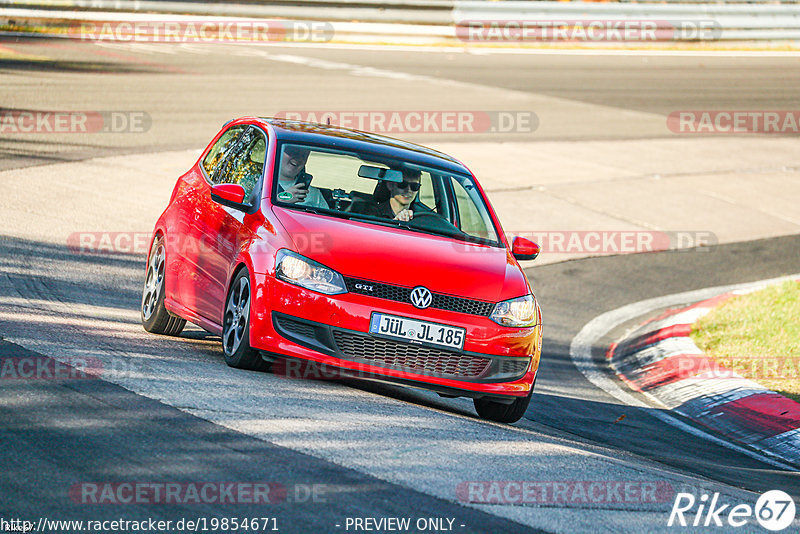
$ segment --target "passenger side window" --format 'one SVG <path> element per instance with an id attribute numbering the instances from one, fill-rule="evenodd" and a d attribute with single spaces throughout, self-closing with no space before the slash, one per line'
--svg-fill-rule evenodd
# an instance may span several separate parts
<path id="1" fill-rule="evenodd" d="M 256 186 L 261 183 L 264 170 L 266 154 L 266 137 L 262 131 L 251 126 L 241 136 L 233 151 L 216 170 L 212 180 L 213 184 L 228 183 L 239 184 L 245 189 L 245 203 L 250 205 L 255 198 L 257 191 Z"/>
<path id="2" fill-rule="evenodd" d="M 235 142 L 241 132 L 246 128 L 243 124 L 231 127 L 223 133 L 211 149 L 204 159 L 202 164 L 206 172 L 209 177 L 213 176 L 216 167 L 225 157 L 231 149 L 235 146 Z"/>
<path id="3" fill-rule="evenodd" d="M 495 234 L 487 229 L 491 227 L 490 222 L 485 219 L 476 207 L 474 202 L 470 198 L 470 192 L 465 189 L 463 185 L 453 177 L 452 182 L 453 190 L 455 194 L 461 230 L 466 233 L 476 237 L 486 238 L 490 238 Z M 472 194 L 477 195 L 473 185 L 471 187 Z"/>

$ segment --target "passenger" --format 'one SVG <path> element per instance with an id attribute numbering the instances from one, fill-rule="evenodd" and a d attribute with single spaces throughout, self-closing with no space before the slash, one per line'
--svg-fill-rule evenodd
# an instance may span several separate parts
<path id="1" fill-rule="evenodd" d="M 303 172 L 309 155 L 309 150 L 299 147 L 289 146 L 284 148 L 280 163 L 278 187 L 279 201 L 287 203 L 295 203 L 299 205 L 322 208 L 330 208 L 318 188 L 308 185 L 310 184 L 302 179 L 310 176 Z M 291 195 L 280 195 L 285 192 Z"/>
<path id="2" fill-rule="evenodd" d="M 421 171 L 412 169 L 403 169 L 403 181 L 399 183 L 387 181 L 381 183 L 379 187 L 385 187 L 388 191 L 388 200 L 375 204 L 369 209 L 365 210 L 365 214 L 377 216 L 402 221 L 410 221 L 414 215 L 411 205 L 414 201 L 421 186 Z"/>

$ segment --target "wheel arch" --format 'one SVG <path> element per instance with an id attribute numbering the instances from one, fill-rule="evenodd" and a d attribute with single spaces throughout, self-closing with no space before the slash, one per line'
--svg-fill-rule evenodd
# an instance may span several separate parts
<path id="1" fill-rule="evenodd" d="M 254 289 L 254 284 L 252 264 L 248 261 L 246 256 L 241 256 L 235 263 L 228 278 L 225 291 L 225 297 L 223 301 L 222 318 L 222 324 L 224 328 L 224 317 L 228 299 L 234 282 L 237 277 L 242 270 L 247 270 L 250 286 L 251 298 L 250 307 L 250 321 L 252 321 L 253 293 Z"/>
<path id="2" fill-rule="evenodd" d="M 234 280 L 242 269 L 246 269 L 248 272 L 248 277 L 250 278 L 251 288 L 254 282 L 253 277 L 254 272 L 252 262 L 247 254 L 241 254 L 234 264 L 234 265 L 230 272 L 227 283 L 226 292 L 226 300 L 231 288 Z"/>
<path id="3" fill-rule="evenodd" d="M 249 331 L 249 340 L 252 344 L 253 329 L 252 326 L 253 322 L 254 312 L 253 313 L 255 287 L 254 272 L 252 263 L 247 255 L 243 254 L 237 260 L 234 265 L 229 276 L 225 293 L 225 298 L 223 302 L 222 317 L 222 321 L 221 325 L 224 333 L 225 317 L 228 301 L 234 282 L 241 272 L 246 269 L 250 285 L 250 301 L 248 322 L 250 326 Z"/>
<path id="4" fill-rule="evenodd" d="M 157 239 L 161 238 L 163 240 L 165 259 L 165 270 L 164 274 L 165 292 L 167 299 L 167 309 L 172 314 L 178 316 L 170 304 L 173 301 L 179 301 L 176 288 L 174 282 L 169 275 L 172 271 L 170 267 L 170 262 L 174 261 L 173 252 L 170 248 L 170 243 L 165 229 L 162 225 L 158 224 L 153 231 L 148 248 L 148 255 L 147 260 L 149 263 L 149 256 L 153 246 Z"/>

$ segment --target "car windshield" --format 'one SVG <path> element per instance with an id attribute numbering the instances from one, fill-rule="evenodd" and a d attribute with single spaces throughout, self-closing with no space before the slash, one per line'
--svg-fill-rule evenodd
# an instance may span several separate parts
<path id="1" fill-rule="evenodd" d="M 275 204 L 376 224 L 397 226 L 412 231 L 425 232 L 463 240 L 498 246 L 502 246 L 484 200 L 472 177 L 375 155 L 339 151 L 325 147 L 283 143 L 279 148 L 272 195 Z"/>

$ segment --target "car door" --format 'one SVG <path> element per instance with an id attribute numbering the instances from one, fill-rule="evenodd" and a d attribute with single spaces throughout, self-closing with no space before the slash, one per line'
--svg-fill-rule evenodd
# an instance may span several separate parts
<path id="1" fill-rule="evenodd" d="M 199 240 L 198 272 L 202 280 L 203 295 L 197 298 L 198 314 L 221 326 L 228 281 L 243 242 L 251 238 L 250 231 L 245 219 L 258 210 L 265 162 L 267 138 L 263 131 L 251 125 L 241 134 L 234 148 L 214 170 L 208 190 L 200 200 L 196 232 Z M 245 202 L 241 209 L 224 206 L 213 201 L 210 194 L 211 184 L 233 183 L 241 185 L 245 190 Z"/>
<path id="2" fill-rule="evenodd" d="M 180 266 L 176 273 L 176 292 L 180 303 L 191 312 L 198 313 L 201 308 L 206 308 L 202 301 L 208 291 L 207 284 L 208 277 L 203 275 L 201 267 L 204 261 L 201 253 L 205 236 L 201 231 L 203 212 L 207 208 L 205 199 L 209 197 L 211 178 L 217 168 L 221 166 L 237 145 L 238 139 L 248 125 L 233 125 L 226 129 L 214 143 L 200 163 L 183 177 L 185 192 L 175 199 L 176 212 L 180 215 L 173 220 L 174 227 L 168 229 L 172 238 L 167 240 Z"/>

